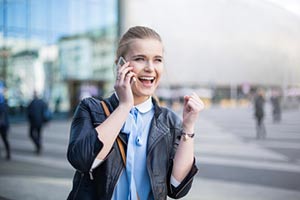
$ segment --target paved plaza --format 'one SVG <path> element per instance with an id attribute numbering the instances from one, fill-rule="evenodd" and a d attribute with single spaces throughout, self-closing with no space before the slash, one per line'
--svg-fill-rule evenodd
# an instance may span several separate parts
<path id="1" fill-rule="evenodd" d="M 212 107 L 202 112 L 198 123 L 195 149 L 199 172 L 195 178 L 191 192 L 183 199 L 190 200 L 246 200 L 250 199 L 263 200 L 300 200 L 300 110 L 287 110 L 283 112 L 282 121 L 276 124 L 272 122 L 270 110 L 267 106 L 267 115 L 265 121 L 268 137 L 264 140 L 255 140 L 255 127 L 252 108 L 248 107 L 230 108 Z M 9 137 L 12 149 L 12 160 L 8 162 L 4 160 L 4 151 L 3 146 L 1 142 L 0 175 L 0 199 L 15 200 L 51 200 L 66 199 L 71 187 L 72 176 L 74 171 L 66 159 L 66 153 L 69 134 L 70 120 L 54 120 L 44 128 L 44 149 L 42 155 L 34 155 L 34 148 L 27 134 L 28 127 L 26 123 L 20 123 L 12 124 Z"/>

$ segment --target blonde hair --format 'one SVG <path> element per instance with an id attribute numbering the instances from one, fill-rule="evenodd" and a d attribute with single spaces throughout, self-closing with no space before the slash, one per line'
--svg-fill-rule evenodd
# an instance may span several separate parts
<path id="1" fill-rule="evenodd" d="M 162 42 L 160 35 L 157 32 L 150 28 L 142 26 L 136 26 L 129 28 L 127 32 L 122 36 L 118 44 L 118 46 L 116 54 L 116 62 L 119 57 L 122 56 L 124 57 L 127 52 L 129 48 L 130 43 L 135 39 L 155 39 L 161 42 Z"/>

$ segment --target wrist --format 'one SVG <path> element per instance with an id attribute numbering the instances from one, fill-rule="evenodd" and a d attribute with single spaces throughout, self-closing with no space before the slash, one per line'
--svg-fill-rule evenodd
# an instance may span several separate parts
<path id="1" fill-rule="evenodd" d="M 188 141 L 186 140 L 193 139 L 195 135 L 195 133 L 194 132 L 190 133 L 184 131 L 183 130 L 181 135 L 183 139 L 183 141 Z"/>
<path id="2" fill-rule="evenodd" d="M 133 104 L 125 103 L 120 103 L 118 107 L 122 110 L 128 111 L 129 112 L 133 106 Z"/>
<path id="3" fill-rule="evenodd" d="M 183 132 L 190 134 L 194 133 L 194 128 L 192 127 L 187 127 L 183 126 L 182 131 Z"/>

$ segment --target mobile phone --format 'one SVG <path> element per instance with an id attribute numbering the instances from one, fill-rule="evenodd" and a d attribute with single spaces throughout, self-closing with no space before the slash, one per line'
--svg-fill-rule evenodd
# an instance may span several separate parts
<path id="1" fill-rule="evenodd" d="M 119 67 L 123 66 L 126 62 L 126 60 L 121 56 L 120 56 L 117 63 L 117 67 Z M 136 82 L 136 78 L 134 77 L 133 76 L 130 82 L 133 83 L 131 82 Z"/>
<path id="2" fill-rule="evenodd" d="M 117 63 L 117 67 L 119 67 L 123 66 L 126 62 L 126 60 L 121 56 L 120 56 Z"/>
<path id="3" fill-rule="evenodd" d="M 125 64 L 126 62 L 126 60 L 121 56 L 120 56 L 117 62 L 114 66 L 115 66 L 113 71 L 115 76 L 117 75 L 118 68 Z"/>

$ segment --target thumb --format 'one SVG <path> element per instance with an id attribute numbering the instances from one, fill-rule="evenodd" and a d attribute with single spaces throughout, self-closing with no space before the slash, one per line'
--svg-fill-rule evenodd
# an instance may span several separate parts
<path id="1" fill-rule="evenodd" d="M 185 108 L 187 104 L 190 97 L 187 95 L 185 95 L 184 98 L 184 106 Z"/>

